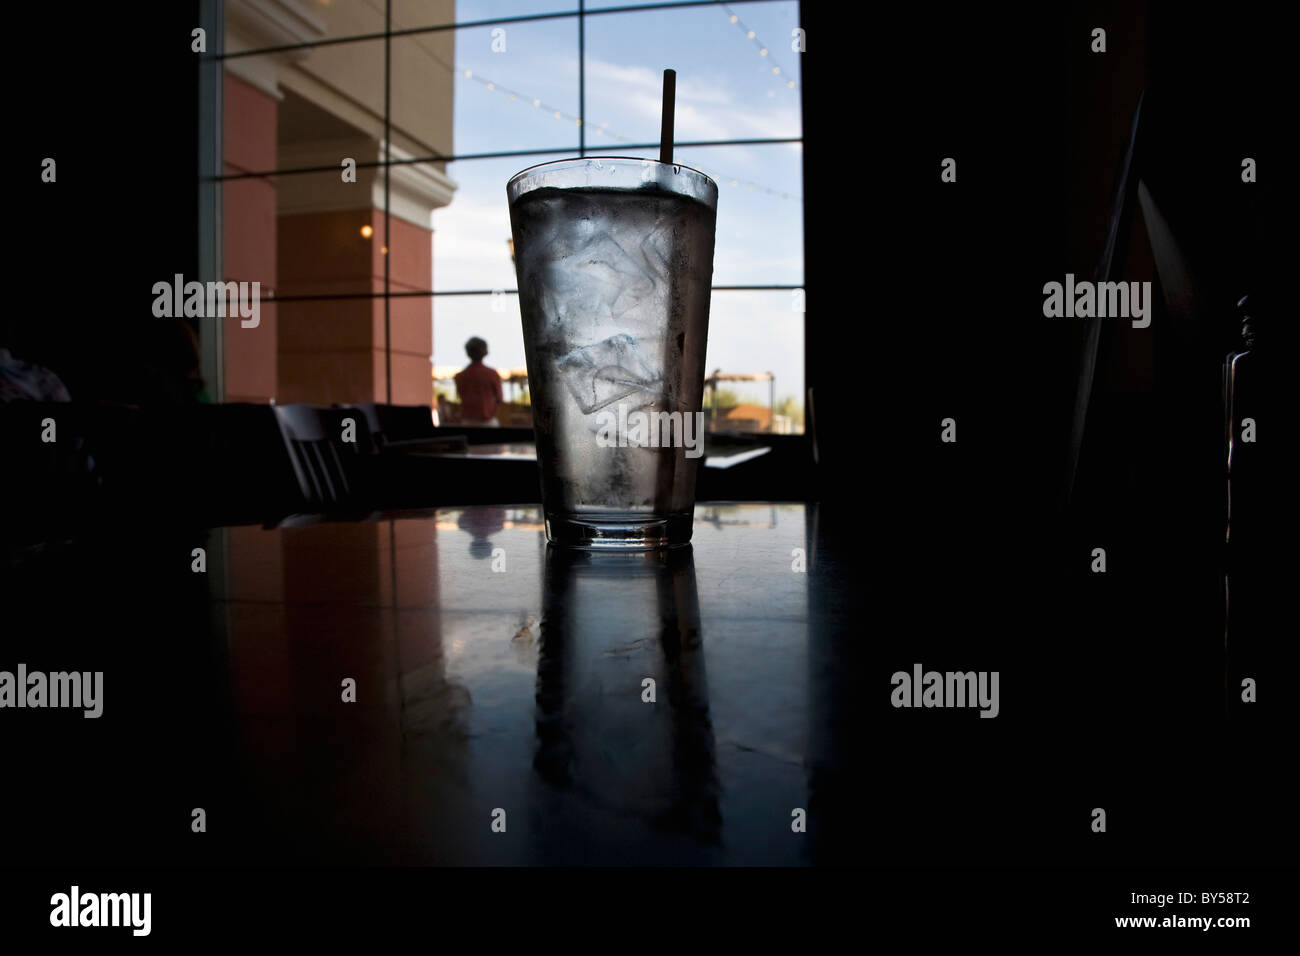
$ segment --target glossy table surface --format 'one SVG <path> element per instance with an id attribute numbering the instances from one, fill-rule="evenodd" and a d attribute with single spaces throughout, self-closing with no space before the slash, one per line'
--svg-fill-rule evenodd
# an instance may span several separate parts
<path id="1" fill-rule="evenodd" d="M 103 672 L 103 715 L 26 708 L 0 711 L 0 746 L 17 785 L 3 789 L 6 858 L 19 865 L 654 864 L 1018 865 L 1233 861 L 1249 846 L 1268 859 L 1287 860 L 1287 842 L 1265 837 L 1259 822 L 1291 793 L 1269 734 L 1222 730 L 1223 671 L 1196 643 L 1222 641 L 1222 630 L 1154 627 L 1171 591 L 1151 591 L 1144 564 L 1119 564 L 1105 576 L 1089 571 L 1090 536 L 1054 552 L 1035 529 L 997 510 L 866 506 L 866 500 L 836 504 L 697 504 L 692 546 L 670 552 L 591 554 L 548 547 L 537 507 L 474 506 L 207 529 L 158 516 L 120 519 L 16 557 L 1 577 L 0 670 Z M 897 707 L 892 677 L 917 669 L 999 672 L 1001 700 L 996 720 L 971 707 Z M 1231 765 L 1206 765 L 1220 753 L 1252 769 L 1259 787 L 1239 789 Z M 1098 840 L 1089 823 L 1094 806 L 1109 812 L 1117 839 Z M 1225 825 L 1197 830 L 1211 803 Z"/>
<path id="2" fill-rule="evenodd" d="M 548 548 L 538 508 L 478 506 L 277 529 L 221 528 L 219 570 L 210 576 L 217 623 L 227 646 L 231 697 L 246 788 L 240 799 L 257 803 L 256 822 L 291 855 L 418 863 L 795 863 L 807 860 L 807 836 L 791 823 L 807 810 L 810 687 L 806 553 L 809 516 L 803 504 L 699 505 L 691 547 L 620 555 Z"/>

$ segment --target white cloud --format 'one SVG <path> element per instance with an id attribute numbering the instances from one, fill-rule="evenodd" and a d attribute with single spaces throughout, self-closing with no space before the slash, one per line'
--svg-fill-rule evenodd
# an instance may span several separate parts
<path id="1" fill-rule="evenodd" d="M 507 241 L 511 235 L 509 217 L 502 187 L 502 200 L 495 204 L 476 202 L 468 196 L 458 196 L 447 206 L 434 213 L 434 287 L 439 290 L 512 288 L 515 283 L 513 265 L 509 256 Z"/>

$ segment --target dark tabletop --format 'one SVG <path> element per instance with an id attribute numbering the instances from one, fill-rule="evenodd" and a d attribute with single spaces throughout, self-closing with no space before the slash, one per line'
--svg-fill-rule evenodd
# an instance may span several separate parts
<path id="1" fill-rule="evenodd" d="M 788 863 L 806 859 L 806 838 L 791 827 L 795 811 L 806 811 L 809 707 L 807 574 L 795 569 L 807 544 L 804 505 L 700 505 L 692 547 L 664 552 L 605 554 L 548 549 L 538 508 L 479 506 L 268 530 L 257 527 L 225 529 L 223 570 L 213 581 L 228 640 L 232 700 L 250 792 L 269 802 L 263 822 L 277 838 L 299 848 L 332 848 L 367 859 L 439 863 L 690 862 Z M 343 702 L 345 678 L 356 683 L 355 703 Z"/>

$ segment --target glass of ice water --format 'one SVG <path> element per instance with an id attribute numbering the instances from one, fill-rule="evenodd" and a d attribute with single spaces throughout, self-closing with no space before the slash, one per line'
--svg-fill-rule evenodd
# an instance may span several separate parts
<path id="1" fill-rule="evenodd" d="M 718 189 L 709 177 L 684 165 L 629 158 L 594 157 L 559 161 L 528 168 L 512 177 L 507 186 L 532 406 L 548 538 L 555 544 L 604 549 L 643 549 L 687 544 L 691 535 L 697 470 L 703 455 L 704 421 L 702 402 Z"/>

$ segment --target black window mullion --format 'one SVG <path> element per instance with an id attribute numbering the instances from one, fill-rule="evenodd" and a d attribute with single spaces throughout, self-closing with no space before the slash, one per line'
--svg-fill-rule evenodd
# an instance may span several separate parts
<path id="1" fill-rule="evenodd" d="M 484 159 L 506 158 L 512 156 L 564 154 L 571 155 L 571 148 L 558 147 L 446 156 L 417 157 L 405 159 L 356 163 L 357 169 L 374 168 L 385 166 L 463 162 Z M 674 149 L 681 149 L 732 146 L 775 145 L 804 142 L 801 136 L 785 138 L 763 138 L 736 140 L 702 141 L 674 141 Z M 337 171 L 337 166 L 323 165 L 319 166 L 224 174 L 210 177 L 214 181 L 246 179 Z M 651 149 L 657 150 L 660 144 L 656 141 L 649 143 L 619 143 L 617 147 L 624 150 Z"/>
<path id="2" fill-rule="evenodd" d="M 390 265 L 391 255 L 390 232 L 391 140 L 391 78 L 392 0 L 385 0 L 384 105 L 384 241 L 383 250 L 384 276 L 384 330 L 386 403 L 392 405 L 391 317 L 390 312 L 391 289 L 390 284 Z"/>
<path id="3" fill-rule="evenodd" d="M 585 100 L 585 0 L 578 0 L 579 4 L 578 21 L 579 71 L 579 157 L 585 157 L 585 143 L 586 125 Z"/>
<path id="4" fill-rule="evenodd" d="M 552 13 L 536 14 L 406 28 L 397 30 L 388 29 L 382 33 L 360 34 L 224 53 L 204 55 L 206 59 L 223 60 L 291 52 L 366 40 L 376 40 L 393 36 L 404 37 L 437 32 L 499 25 L 577 17 L 710 6 L 723 6 L 725 0 L 692 0 L 663 4 L 642 4 L 605 8 L 584 12 L 580 1 L 580 9 Z M 748 3 L 765 2 L 788 2 L 788 0 L 741 0 Z"/>

